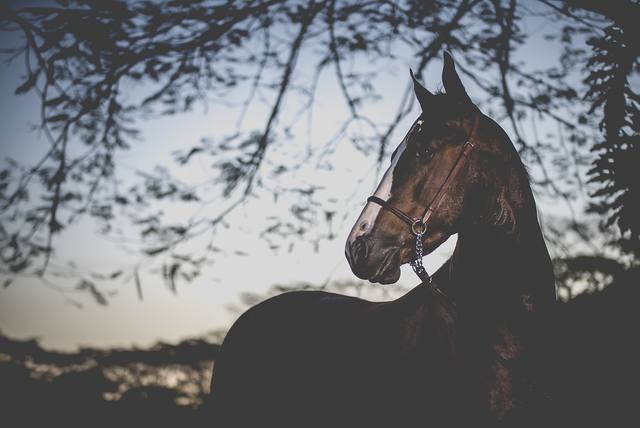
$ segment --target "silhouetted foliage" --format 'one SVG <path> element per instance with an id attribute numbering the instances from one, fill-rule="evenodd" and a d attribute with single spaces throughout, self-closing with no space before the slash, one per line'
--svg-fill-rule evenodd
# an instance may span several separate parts
<path id="1" fill-rule="evenodd" d="M 584 181 L 587 166 L 592 165 L 590 177 L 597 185 L 593 209 L 607 224 L 618 223 L 627 249 L 638 248 L 637 160 L 638 156 L 638 95 L 628 82 L 637 71 L 637 1 L 612 2 L 541 0 L 537 2 L 509 0 L 383 1 L 298 0 L 265 2 L 212 0 L 154 2 L 113 0 L 105 2 L 66 1 L 38 6 L 0 6 L 0 24 L 15 42 L 3 50 L 6 58 L 24 60 L 24 77 L 15 94 L 36 93 L 40 100 L 39 127 L 50 147 L 33 165 L 21 165 L 9 158 L 0 172 L 2 270 L 5 275 L 44 274 L 53 251 L 53 236 L 87 215 L 100 221 L 105 233 L 118 234 L 112 223 L 123 216 L 140 231 L 141 258 L 154 259 L 167 286 L 175 292 L 177 280 L 190 281 L 220 252 L 213 236 L 233 211 L 256 195 L 296 195 L 287 215 L 275 218 L 262 234 L 275 251 L 298 239 L 314 242 L 335 237 L 317 231 L 322 220 L 330 224 L 336 212 L 314 184 L 303 183 L 296 174 L 302 163 L 331 169 L 330 157 L 340 140 L 348 141 L 380 162 L 390 148 L 397 124 L 411 112 L 413 101 L 409 79 L 401 101 L 384 124 L 367 116 L 366 105 L 380 98 L 372 82 L 387 65 L 406 59 L 419 78 L 444 48 L 452 52 L 465 78 L 475 83 L 474 99 L 496 119 L 506 122 L 523 159 L 531 165 L 534 190 L 563 202 L 572 214 L 567 228 L 547 227 L 547 238 L 565 258 L 572 252 L 564 242 L 570 230 L 599 253 L 602 245 L 591 244 L 575 208 L 577 195 L 592 190 Z M 115 156 L 137 142 L 140 120 L 192 110 L 196 104 L 229 104 L 229 99 L 239 99 L 237 132 L 204 140 L 175 155 L 176 165 L 189 165 L 196 157 L 211 156 L 212 178 L 198 185 L 185 184 L 164 168 L 138 172 L 138 181 L 123 189 Z M 291 131 L 304 113 L 311 117 L 320 75 L 332 73 L 350 113 L 333 139 L 311 146 L 293 144 Z M 519 57 L 533 37 L 524 25 L 531 19 L 551 22 L 545 35 L 547 42 L 564 49 L 558 63 L 546 66 Z M 161 207 L 165 205 L 214 207 L 213 213 L 172 220 Z M 260 129 L 247 129 L 245 117 L 264 100 L 268 108 L 259 118 L 265 125 Z M 304 101 L 292 120 L 283 114 L 283 102 L 292 93 Z M 268 157 L 287 141 L 293 162 L 285 165 Z M 87 277 L 82 277 L 77 289 L 90 293 L 99 304 L 105 301 Z M 135 283 L 142 297 L 138 265 L 125 276 Z M 305 76 L 299 63 L 302 55 L 311 65 L 312 77 Z M 542 123 L 558 128 L 554 135 L 539 135 Z M 587 38 L 594 50 L 591 54 L 581 46 Z M 196 237 L 211 236 L 210 240 L 192 245 Z M 595 143 L 598 123 L 605 134 Z"/>
<path id="2" fill-rule="evenodd" d="M 634 398 L 637 383 L 640 379 L 640 371 L 637 364 L 640 353 L 637 330 L 640 320 L 635 306 L 640 292 L 640 272 L 637 267 L 617 277 L 617 282 L 600 291 L 583 294 L 559 306 L 554 323 L 555 330 L 553 350 L 548 357 L 555 370 L 551 372 L 554 379 L 556 400 L 562 410 L 556 426 L 594 427 L 601 426 L 611 426 L 632 427 L 638 425 L 639 419 Z"/>
<path id="3" fill-rule="evenodd" d="M 160 343 L 148 349 L 112 349 L 108 350 L 82 349 L 74 353 L 64 353 L 45 350 L 34 340 L 21 341 L 0 336 L 0 371 L 2 378 L 0 385 L 0 399 L 3 411 L 3 423 L 9 426 L 145 426 L 190 427 L 207 425 L 200 417 L 200 409 L 208 392 L 212 365 L 218 346 L 205 339 L 190 339 L 174 345 Z"/>
<path id="4" fill-rule="evenodd" d="M 616 25 L 606 27 L 604 37 L 590 39 L 594 52 L 588 63 L 591 70 L 586 82 L 591 85 L 586 97 L 593 99 L 591 113 L 601 108 L 604 114 L 600 126 L 604 134 L 604 139 L 592 147 L 599 154 L 590 171 L 591 180 L 599 184 L 599 190 L 593 195 L 600 199 L 591 209 L 602 214 L 608 214 L 607 226 L 616 222 L 623 233 L 629 236 L 623 239 L 624 250 L 640 255 L 640 192 L 638 188 L 640 181 L 640 111 L 640 94 L 633 91 L 630 85 L 629 79 L 633 72 L 640 70 L 639 53 L 637 42 L 640 32 L 624 30 Z"/>

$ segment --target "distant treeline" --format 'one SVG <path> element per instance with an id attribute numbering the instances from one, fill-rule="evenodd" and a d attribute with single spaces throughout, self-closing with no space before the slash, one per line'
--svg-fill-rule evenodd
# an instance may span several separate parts
<path id="1" fill-rule="evenodd" d="M 205 412 L 212 365 L 219 347 L 209 339 L 190 339 L 175 345 L 159 344 L 147 349 L 82 349 L 75 353 L 63 353 L 45 350 L 34 340 L 23 341 L 0 336 L 0 408 L 3 427 L 29 426 L 34 427 L 215 427 L 215 416 Z M 595 292 L 581 295 L 565 303 L 558 303 L 549 355 L 550 393 L 562 414 L 548 426 L 579 427 L 640 427 L 638 408 L 638 386 L 640 382 L 640 336 L 637 331 L 640 324 L 640 287 L 632 281 L 622 281 Z"/>
<path id="2" fill-rule="evenodd" d="M 82 349 L 74 353 L 64 353 L 42 349 L 37 340 L 16 340 L 0 335 L 0 402 L 2 427 L 69 427 L 73 426 L 92 427 L 123 427 L 162 426 L 191 427 L 201 426 L 200 409 L 208 392 L 213 361 L 220 346 L 206 339 L 188 339 L 176 345 L 160 343 L 147 349 Z"/>

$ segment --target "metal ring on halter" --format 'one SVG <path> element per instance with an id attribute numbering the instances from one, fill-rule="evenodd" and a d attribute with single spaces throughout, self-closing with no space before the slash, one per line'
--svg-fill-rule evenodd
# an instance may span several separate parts
<path id="1" fill-rule="evenodd" d="M 412 231 L 414 235 L 419 236 L 423 235 L 426 232 L 427 226 L 421 219 L 417 219 L 412 223 L 411 228 Z"/>

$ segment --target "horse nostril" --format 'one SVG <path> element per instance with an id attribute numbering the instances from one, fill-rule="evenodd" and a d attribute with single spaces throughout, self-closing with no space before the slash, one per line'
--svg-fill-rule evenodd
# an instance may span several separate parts
<path id="1" fill-rule="evenodd" d="M 369 225 L 367 221 L 363 221 L 360 225 L 360 231 L 364 231 L 363 232 L 367 230 Z"/>
<path id="2" fill-rule="evenodd" d="M 353 244 L 352 253 L 353 258 L 355 263 L 361 262 L 367 258 L 368 254 L 368 246 L 366 241 L 363 236 L 356 238 Z"/>

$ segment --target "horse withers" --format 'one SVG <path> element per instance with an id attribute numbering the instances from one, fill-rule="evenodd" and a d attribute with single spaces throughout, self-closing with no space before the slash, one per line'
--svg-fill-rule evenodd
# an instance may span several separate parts
<path id="1" fill-rule="evenodd" d="M 387 302 L 376 302 L 319 291 L 289 292 L 262 302 L 245 312 L 228 332 L 216 360 L 212 383 L 211 417 L 216 427 L 396 427 L 545 426 L 544 344 L 548 316 L 556 297 L 550 259 L 541 233 L 527 172 L 506 133 L 471 102 L 455 69 L 452 58 L 445 53 L 443 75 L 444 93 L 432 94 L 413 78 L 415 93 L 422 112 L 391 157 L 391 165 L 353 227 L 344 250 L 353 273 L 361 279 L 386 284 L 398 281 L 402 264 L 411 263 L 424 282 L 399 299 Z M 432 276 L 427 276 L 419 260 L 457 232 L 458 240 L 452 257 Z"/>

